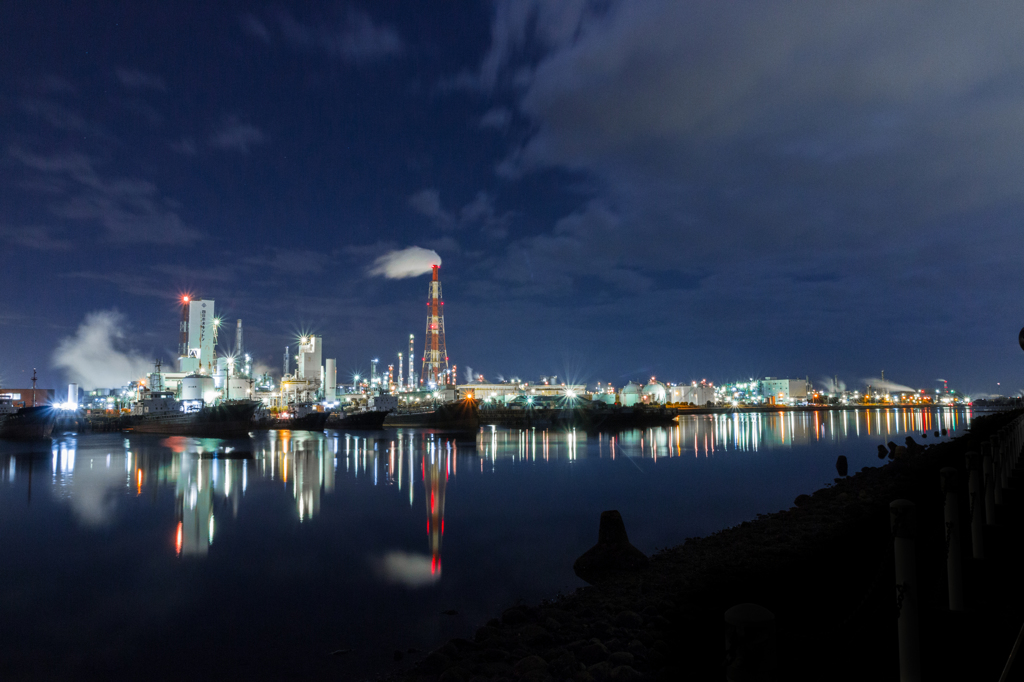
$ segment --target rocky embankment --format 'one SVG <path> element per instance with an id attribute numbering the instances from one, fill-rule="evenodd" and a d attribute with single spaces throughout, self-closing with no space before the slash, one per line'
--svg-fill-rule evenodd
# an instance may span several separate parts
<path id="1" fill-rule="evenodd" d="M 1009 551 L 1021 538 L 1014 486 L 1000 509 L 1000 525 L 986 529 L 987 561 L 971 560 L 969 535 L 963 541 L 968 613 L 952 614 L 947 610 L 942 498 L 938 470 L 952 465 L 962 473 L 962 524 L 969 526 L 964 456 L 1020 412 L 978 417 L 967 435 L 929 447 L 910 442 L 892 452 L 881 449 L 879 466 L 837 479 L 833 485 L 795 499 L 795 506 L 657 553 L 645 561 L 624 561 L 620 570 L 592 570 L 582 577 L 595 584 L 542 604 L 513 606 L 475 631 L 471 639 L 453 639 L 392 679 L 396 681 L 465 682 L 488 680 L 570 680 L 598 682 L 632 680 L 720 680 L 724 678 L 724 611 L 737 604 L 753 601 L 776 614 L 778 680 L 899 679 L 892 541 L 889 526 L 889 503 L 896 499 L 910 499 L 918 505 L 917 563 L 921 594 L 922 664 L 926 678 L 997 679 L 1019 628 L 1024 598 Z"/>

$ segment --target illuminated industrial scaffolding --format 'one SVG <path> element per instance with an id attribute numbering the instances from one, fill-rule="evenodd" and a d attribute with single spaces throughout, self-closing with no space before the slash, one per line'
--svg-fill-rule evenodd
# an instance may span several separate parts
<path id="1" fill-rule="evenodd" d="M 426 385 L 440 386 L 448 381 L 448 358 L 446 353 L 442 296 L 439 279 L 439 265 L 433 265 L 432 280 L 429 285 L 427 305 L 429 309 L 427 320 L 425 346 L 421 376 L 421 381 Z"/>

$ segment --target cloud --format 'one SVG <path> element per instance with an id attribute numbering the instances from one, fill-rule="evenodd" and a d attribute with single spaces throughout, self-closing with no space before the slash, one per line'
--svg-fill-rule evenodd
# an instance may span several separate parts
<path id="1" fill-rule="evenodd" d="M 495 107 L 486 112 L 482 117 L 480 121 L 480 127 L 485 128 L 492 128 L 500 130 L 506 129 L 511 121 L 512 115 L 510 111 L 504 107 Z"/>
<path id="2" fill-rule="evenodd" d="M 250 13 L 245 13 L 240 17 L 240 21 L 243 31 L 249 35 L 258 39 L 268 45 L 271 41 L 271 34 L 265 23 Z"/>
<path id="3" fill-rule="evenodd" d="M 45 251 L 66 251 L 74 248 L 74 241 L 55 235 L 54 231 L 47 227 L 41 226 L 30 226 L 12 227 L 0 225 L 0 245 L 7 243 L 27 248 Z"/>
<path id="4" fill-rule="evenodd" d="M 133 351 L 124 349 L 124 317 L 115 310 L 89 312 L 74 335 L 62 340 L 55 351 L 52 360 L 53 367 L 64 370 L 69 380 L 80 385 L 86 390 L 118 387 L 145 376 L 151 371 L 152 362 Z"/>
<path id="5" fill-rule="evenodd" d="M 171 150 L 183 155 L 190 156 L 195 156 L 198 152 L 196 143 L 194 139 L 188 136 L 184 136 L 177 140 L 168 144 Z"/>
<path id="6" fill-rule="evenodd" d="M 870 386 L 874 389 L 879 389 L 888 392 L 905 392 L 916 393 L 917 389 L 877 377 L 861 379 L 863 383 Z"/>
<path id="7" fill-rule="evenodd" d="M 561 264 L 551 275 L 568 288 L 617 269 L 629 282 L 633 273 L 664 281 L 702 279 L 728 268 L 766 280 L 782 275 L 790 280 L 778 296 L 756 295 L 792 308 L 806 304 L 819 310 L 833 304 L 808 292 L 828 289 L 829 278 L 878 296 L 904 283 L 903 272 L 928 272 L 927 260 L 943 250 L 967 248 L 964 264 L 991 261 L 974 238 L 964 245 L 964 224 L 991 223 L 1022 208 L 1024 135 L 1017 114 L 1024 106 L 1024 54 L 1015 47 L 1012 28 L 1024 20 L 1024 6 L 999 2 L 976 14 L 950 4 L 928 14 L 912 6 L 870 2 L 847 5 L 808 2 L 752 3 L 741 11 L 727 3 L 657 1 L 645 2 L 497 2 L 494 6 L 491 45 L 476 77 L 481 89 L 503 89 L 517 98 L 516 116 L 531 126 L 523 143 L 514 145 L 496 170 L 508 177 L 555 172 L 583 187 L 581 206 L 551 221 L 547 233 L 513 242 L 503 265 L 526 273 L 525 261 Z M 721 308 L 737 286 L 709 292 L 708 304 Z"/>
<path id="8" fill-rule="evenodd" d="M 395 29 L 389 25 L 375 23 L 367 13 L 349 6 L 339 20 L 321 22 L 315 25 L 299 21 L 285 9 L 278 13 L 278 24 L 285 41 L 298 49 L 322 51 L 332 57 L 349 62 L 369 62 L 401 54 L 404 49 L 403 42 Z"/>
<path id="9" fill-rule="evenodd" d="M 65 78 L 54 75 L 49 75 L 40 79 L 38 86 L 39 90 L 47 94 L 60 95 L 72 95 L 77 93 L 78 89 L 72 82 Z"/>
<path id="10" fill-rule="evenodd" d="M 45 156 L 30 153 L 14 147 L 9 153 L 39 178 L 40 188 L 50 199 L 49 211 L 55 216 L 69 220 L 94 222 L 104 228 L 107 240 L 120 243 L 187 244 L 200 240 L 201 235 L 185 224 L 176 211 L 171 208 L 172 202 L 162 196 L 154 184 L 144 179 L 124 177 L 106 178 L 96 170 L 93 160 L 84 154 L 70 153 Z"/>
<path id="11" fill-rule="evenodd" d="M 249 153 L 251 146 L 262 144 L 265 140 L 265 136 L 261 130 L 254 125 L 241 122 L 237 117 L 229 116 L 224 119 L 219 127 L 210 137 L 209 144 L 213 147 L 225 150 Z"/>
<path id="12" fill-rule="evenodd" d="M 163 79 L 159 76 L 147 73 L 138 69 L 120 67 L 115 70 L 116 75 L 123 86 L 130 89 L 137 90 L 145 89 L 161 91 L 167 90 Z"/>
<path id="13" fill-rule="evenodd" d="M 463 206 L 457 219 L 454 213 L 444 208 L 437 189 L 429 188 L 415 193 L 409 197 L 409 204 L 419 213 L 431 219 L 442 231 L 478 224 L 484 235 L 493 238 L 504 238 L 507 234 L 513 215 L 510 211 L 499 215 L 496 211 L 493 196 L 482 191 L 477 194 L 473 201 Z"/>
<path id="14" fill-rule="evenodd" d="M 823 386 L 826 391 L 833 393 L 842 392 L 846 390 L 846 384 L 842 380 L 838 380 L 834 377 L 823 377 L 819 379 L 819 384 Z"/>
<path id="15" fill-rule="evenodd" d="M 76 111 L 62 104 L 45 99 L 24 98 L 19 103 L 22 110 L 26 113 L 40 118 L 56 129 L 69 132 L 81 133 L 108 141 L 113 137 L 103 128 L 88 121 Z"/>
<path id="16" fill-rule="evenodd" d="M 379 275 L 389 279 L 400 279 L 414 277 L 432 272 L 432 265 L 441 265 L 441 257 L 434 251 L 416 246 L 412 246 L 404 249 L 391 251 L 379 257 L 375 260 L 368 273 L 371 277 Z"/>
<path id="17" fill-rule="evenodd" d="M 441 574 L 440 564 L 435 566 L 430 556 L 394 550 L 387 553 L 372 562 L 376 567 L 381 578 L 388 582 L 404 585 L 409 588 L 418 588 L 428 586 L 436 583 L 440 580 Z"/>
<path id="18" fill-rule="evenodd" d="M 443 208 L 438 190 L 429 188 L 417 192 L 409 197 L 409 204 L 419 213 L 431 219 L 442 229 L 450 229 L 456 224 L 453 216 Z"/>

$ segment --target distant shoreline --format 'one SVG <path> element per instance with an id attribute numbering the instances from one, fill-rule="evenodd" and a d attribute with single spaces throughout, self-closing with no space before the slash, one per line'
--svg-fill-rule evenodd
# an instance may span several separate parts
<path id="1" fill-rule="evenodd" d="M 929 405 L 893 404 L 886 405 L 878 404 L 863 404 L 861 405 L 811 405 L 797 406 L 775 405 L 714 407 L 674 408 L 678 410 L 680 416 L 688 415 L 746 413 L 791 412 L 847 411 L 866 410 L 899 409 L 968 409 L 976 411 L 995 412 L 1018 409 L 1014 406 Z"/>

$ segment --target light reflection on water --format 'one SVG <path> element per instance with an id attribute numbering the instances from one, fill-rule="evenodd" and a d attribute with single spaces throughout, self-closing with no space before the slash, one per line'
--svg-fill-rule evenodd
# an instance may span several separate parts
<path id="1" fill-rule="evenodd" d="M 224 613 L 208 614 L 201 605 L 177 606 L 181 619 L 209 618 L 219 652 L 203 659 L 211 672 L 272 678 L 290 674 L 270 653 L 249 658 L 239 623 L 274 618 L 305 623 L 305 640 L 292 647 L 313 657 L 309 673 L 337 673 L 338 663 L 315 658 L 340 641 L 365 653 L 346 662 L 347 670 L 368 672 L 384 666 L 394 648 L 432 646 L 445 636 L 462 635 L 517 597 L 537 599 L 580 584 L 571 573 L 572 560 L 595 541 L 597 513 L 609 507 L 623 510 L 633 542 L 648 552 L 791 504 L 794 496 L 832 482 L 836 453 L 849 455 L 851 471 L 878 464 L 876 445 L 911 435 L 920 442 L 935 442 L 935 430 L 959 436 L 970 423 L 970 412 L 959 410 L 874 409 L 846 411 L 696 415 L 683 418 L 677 426 L 597 434 L 574 431 L 484 428 L 472 435 L 405 430 L 318 433 L 277 431 L 237 440 L 102 434 L 58 437 L 47 447 L 0 443 L 0 530 L 10 551 L 29 567 L 20 578 L 19 594 L 44 590 L 56 579 L 55 566 L 68 566 L 73 577 L 61 577 L 72 593 L 52 611 L 7 608 L 12 619 L 38 619 L 37 630 L 46 633 L 55 617 L 73 621 L 77 607 L 83 628 L 90 629 L 96 613 L 75 595 L 89 594 L 101 578 L 88 572 L 101 554 L 122 552 L 120 538 L 139 549 L 119 556 L 127 572 L 166 574 L 148 601 L 200 592 L 228 593 L 241 572 L 263 587 L 300 592 L 305 584 L 331 585 L 332 599 L 311 591 L 301 609 L 287 601 L 251 604 L 236 596 Z M 140 621 L 137 638 L 110 675 L 128 677 L 134 656 L 161 657 L 147 642 L 153 633 Z M 90 638 L 78 633 L 64 641 L 70 661 L 89 655 Z M 28 676 L 28 661 L 0 663 L 0 677 Z M 445 620 L 436 614 L 457 605 L 463 617 Z M 37 544 L 52 534 L 68 546 Z M 75 670 L 55 659 L 55 675 Z M 0 625 L 0 637 L 21 635 Z M 456 531 L 445 544 L 446 520 Z M 0 606 L 13 603 L 0 588 Z M 19 536 L 16 523 L 33 530 Z"/>

